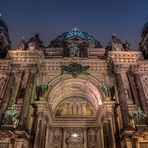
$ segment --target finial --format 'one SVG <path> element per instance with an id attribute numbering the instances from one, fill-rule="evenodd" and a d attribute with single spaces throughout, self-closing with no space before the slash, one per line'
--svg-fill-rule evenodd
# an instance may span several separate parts
<path id="1" fill-rule="evenodd" d="M 25 43 L 26 45 L 24 38 L 24 36 L 23 36 L 21 41 L 18 47 L 18 49 L 23 50 L 25 49 Z"/>
<path id="2" fill-rule="evenodd" d="M 22 40 L 26 39 L 25 38 L 25 36 L 22 36 Z"/>
<path id="3" fill-rule="evenodd" d="M 76 35 L 79 30 L 77 27 L 76 23 L 74 29 L 71 30 L 74 31 L 75 35 Z"/>
<path id="4" fill-rule="evenodd" d="M 3 15 L 0 11 L 0 17 L 4 16 Z"/>

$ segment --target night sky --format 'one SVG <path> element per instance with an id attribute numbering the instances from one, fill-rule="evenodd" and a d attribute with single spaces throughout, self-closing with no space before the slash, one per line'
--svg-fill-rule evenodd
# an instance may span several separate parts
<path id="1" fill-rule="evenodd" d="M 0 10 L 3 14 L 3 18 L 6 22 L 8 26 L 10 33 L 10 37 L 12 42 L 13 48 L 17 47 L 23 35 L 26 41 L 36 33 L 40 33 L 41 38 L 44 42 L 45 45 L 49 45 L 50 41 L 54 39 L 59 35 L 64 32 L 71 31 L 76 23 L 81 32 L 82 31 L 86 32 L 92 35 L 105 47 L 111 38 L 111 34 L 115 33 L 122 41 L 125 41 L 126 39 L 131 42 L 131 44 L 134 49 L 138 49 L 138 45 L 143 25 L 148 19 L 148 0 L 0 0 Z"/>

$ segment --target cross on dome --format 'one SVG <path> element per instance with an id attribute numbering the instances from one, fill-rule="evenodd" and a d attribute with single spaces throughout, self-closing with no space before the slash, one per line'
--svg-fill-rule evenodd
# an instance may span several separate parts
<path id="1" fill-rule="evenodd" d="M 74 31 L 75 36 L 79 30 L 75 24 L 74 30 L 73 28 L 72 31 Z"/>

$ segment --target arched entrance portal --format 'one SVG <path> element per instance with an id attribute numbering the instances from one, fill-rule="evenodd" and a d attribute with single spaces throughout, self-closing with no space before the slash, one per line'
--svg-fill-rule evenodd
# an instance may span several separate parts
<path id="1" fill-rule="evenodd" d="M 70 77 L 72 76 L 63 75 L 54 80 L 49 83 L 49 88 L 48 92 L 44 95 L 44 100 L 46 100 L 46 105 L 48 117 L 48 126 L 47 131 L 48 135 L 46 137 L 46 143 L 48 146 L 48 148 L 96 148 L 103 147 L 102 138 L 103 140 L 103 129 L 101 125 L 101 120 L 104 110 L 104 104 L 103 100 L 105 99 L 104 93 L 102 92 L 100 88 L 102 84 L 98 81 L 90 76 L 83 76 L 76 78 Z"/>

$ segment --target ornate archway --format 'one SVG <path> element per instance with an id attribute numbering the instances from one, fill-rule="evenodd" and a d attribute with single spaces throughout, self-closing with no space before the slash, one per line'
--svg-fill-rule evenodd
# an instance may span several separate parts
<path id="1" fill-rule="evenodd" d="M 48 111 L 47 114 L 50 114 L 50 117 L 48 117 L 49 133 L 49 137 L 50 141 L 49 142 L 52 148 L 60 147 L 58 148 L 70 148 L 79 145 L 80 148 L 94 146 L 99 144 L 101 146 L 99 139 L 101 139 L 102 134 L 99 128 L 101 124 L 101 120 L 103 115 L 105 95 L 101 88 L 103 84 L 99 81 L 89 75 L 88 76 L 82 75 L 75 78 L 69 75 L 64 74 L 54 79 L 48 83 L 48 90 L 43 97 L 46 102 L 48 106 L 46 106 Z M 98 139 L 98 134 L 100 136 Z"/>

